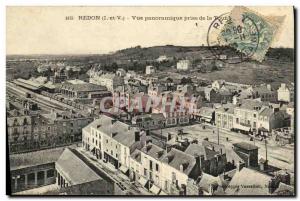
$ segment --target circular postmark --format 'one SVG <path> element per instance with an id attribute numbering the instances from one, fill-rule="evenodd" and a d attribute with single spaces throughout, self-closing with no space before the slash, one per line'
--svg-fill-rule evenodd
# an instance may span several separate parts
<path id="1" fill-rule="evenodd" d="M 259 31 L 255 23 L 249 16 L 243 15 L 239 21 L 235 20 L 235 22 L 230 15 L 230 13 L 226 13 L 219 16 L 217 15 L 210 25 L 208 30 L 207 39 L 208 46 L 210 50 L 216 59 L 227 63 L 234 64 L 249 60 L 255 53 L 258 47 L 259 43 Z"/>

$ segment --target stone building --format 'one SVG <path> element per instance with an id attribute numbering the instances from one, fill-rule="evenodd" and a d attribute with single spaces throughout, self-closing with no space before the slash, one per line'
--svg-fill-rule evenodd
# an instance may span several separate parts
<path id="1" fill-rule="evenodd" d="M 97 158 L 109 163 L 110 163 L 117 169 L 121 168 L 125 173 L 128 171 L 129 165 L 129 157 L 132 152 L 137 148 L 142 147 L 142 145 L 146 143 L 146 133 L 114 119 L 105 115 L 101 115 L 98 119 L 95 120 L 87 126 L 82 130 L 82 142 L 85 149 L 90 151 L 97 156 Z"/>
<path id="2" fill-rule="evenodd" d="M 100 98 L 108 96 L 111 96 L 111 92 L 107 91 L 106 87 L 100 86 L 99 85 L 82 82 L 76 82 L 74 83 L 66 82 L 61 85 L 60 92 L 63 96 L 74 99 L 85 99 Z"/>
<path id="3" fill-rule="evenodd" d="M 60 148 L 56 148 L 58 149 L 46 150 L 19 154 L 9 155 L 10 165 L 10 177 L 11 193 L 15 193 L 21 191 L 32 189 L 42 186 L 53 184 L 55 183 L 56 174 L 55 169 L 55 162 L 59 157 L 64 150 Z"/>
<path id="4" fill-rule="evenodd" d="M 81 155 L 76 154 L 76 150 L 71 149 L 67 148 L 63 152 L 59 158 L 55 163 L 55 170 L 57 171 L 56 178 L 56 184 L 60 187 L 59 193 L 70 195 L 113 195 L 115 190 L 115 185 L 112 179 L 108 177 L 103 173 L 101 175 L 99 171 L 96 171 L 85 162 L 80 156 Z"/>

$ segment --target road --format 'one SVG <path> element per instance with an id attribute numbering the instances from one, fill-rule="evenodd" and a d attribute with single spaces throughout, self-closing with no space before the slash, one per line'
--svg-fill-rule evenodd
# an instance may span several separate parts
<path id="1" fill-rule="evenodd" d="M 281 147 L 271 140 L 269 140 L 267 144 L 268 156 L 268 160 L 270 165 L 272 165 L 281 169 L 286 169 L 294 172 L 294 147 L 293 145 Z M 234 132 L 229 131 L 225 131 L 220 129 L 219 132 L 219 140 L 220 144 L 223 144 L 228 147 L 231 147 L 233 143 L 242 142 L 246 142 L 254 144 L 259 147 L 259 158 L 265 158 L 266 149 L 265 148 L 265 142 L 256 140 L 254 141 L 250 141 L 250 137 L 246 135 Z M 217 129 L 216 127 L 210 125 L 206 125 L 206 129 L 204 129 L 200 123 L 195 125 L 182 127 L 183 129 L 184 137 L 191 139 L 197 139 L 201 141 L 207 138 L 211 141 L 217 143 L 218 140 Z M 225 139 L 228 138 L 228 141 Z"/>

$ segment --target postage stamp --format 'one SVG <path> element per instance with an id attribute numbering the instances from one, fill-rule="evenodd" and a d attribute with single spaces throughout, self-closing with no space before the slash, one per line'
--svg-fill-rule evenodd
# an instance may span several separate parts
<path id="1" fill-rule="evenodd" d="M 216 17 L 210 25 L 208 31 L 207 42 L 217 59 L 230 63 L 237 63 L 252 59 L 261 62 L 264 58 L 275 37 L 280 33 L 280 27 L 284 20 L 285 16 L 281 16 L 277 17 L 273 16 L 263 16 L 245 7 L 234 7 L 230 13 L 226 13 Z M 231 47 L 236 51 L 235 54 L 229 54 L 224 51 L 224 46 Z"/>
<path id="2" fill-rule="evenodd" d="M 209 46 L 212 52 L 216 58 L 225 62 L 232 63 L 239 63 L 249 59 L 253 56 L 258 47 L 259 41 L 259 33 L 258 29 L 256 25 L 252 20 L 252 19 L 244 15 L 240 23 L 236 23 L 232 19 L 230 13 L 225 13 L 215 18 L 211 24 L 208 31 L 207 40 Z M 231 50 L 228 50 L 228 47 L 231 47 Z"/>

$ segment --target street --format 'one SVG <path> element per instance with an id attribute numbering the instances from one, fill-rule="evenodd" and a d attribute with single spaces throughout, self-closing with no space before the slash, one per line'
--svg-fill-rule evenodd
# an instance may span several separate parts
<path id="1" fill-rule="evenodd" d="M 268 160 L 270 165 L 272 165 L 281 169 L 286 169 L 294 172 L 294 149 L 293 145 L 282 147 L 277 145 L 270 139 L 267 144 L 268 156 Z M 227 131 L 219 129 L 219 140 L 220 144 L 223 144 L 228 147 L 231 147 L 233 143 L 244 142 L 250 143 L 254 144 L 259 147 L 258 154 L 259 154 L 258 159 L 265 158 L 265 142 L 256 140 L 254 141 L 250 141 L 250 136 L 230 131 Z M 206 138 L 213 142 L 218 142 L 218 134 L 217 128 L 211 125 L 205 125 L 206 128 L 204 130 L 202 124 L 196 124 L 196 125 L 181 127 L 183 128 L 184 138 L 193 139 L 198 139 L 200 142 Z M 225 139 L 228 138 L 228 141 Z"/>

